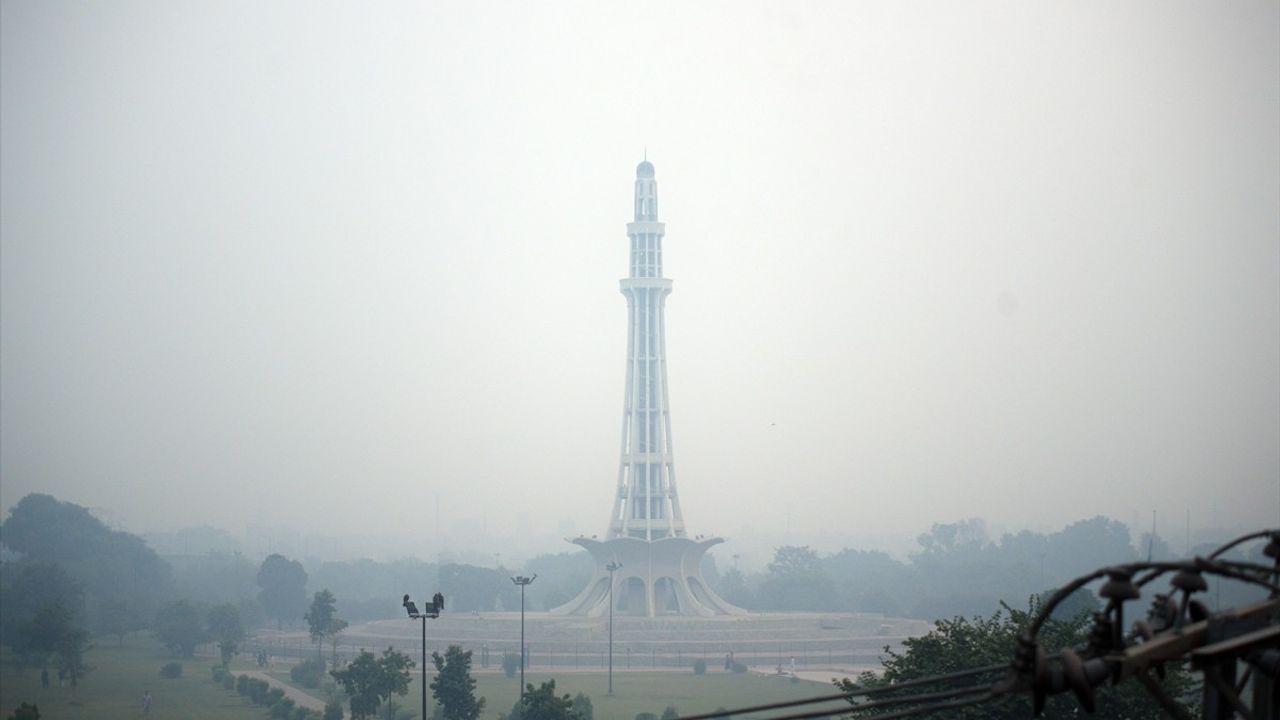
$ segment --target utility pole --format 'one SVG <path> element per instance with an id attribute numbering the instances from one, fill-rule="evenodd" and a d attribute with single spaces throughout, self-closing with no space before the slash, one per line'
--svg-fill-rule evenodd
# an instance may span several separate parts
<path id="1" fill-rule="evenodd" d="M 526 663 L 525 646 L 525 588 L 537 578 L 536 572 L 532 577 L 520 576 L 511 577 L 513 583 L 520 586 L 521 592 L 521 607 L 520 660 L 520 691 L 519 696 L 522 701 L 525 690 L 525 667 Z"/>
<path id="2" fill-rule="evenodd" d="M 414 602 L 410 600 L 409 594 L 404 595 L 402 604 L 410 619 L 420 620 L 422 628 L 421 660 L 422 666 L 422 708 L 423 718 L 427 718 L 427 674 L 426 651 L 426 620 L 438 618 L 444 606 L 444 597 L 438 591 L 433 597 L 431 602 L 425 603 L 421 613 Z"/>
<path id="3" fill-rule="evenodd" d="M 615 571 L 623 566 L 615 560 L 607 564 L 606 567 L 610 574 L 609 595 L 609 613 L 608 636 L 609 649 L 608 658 L 608 688 L 607 695 L 614 696 L 613 683 L 613 608 L 614 604 L 612 599 L 613 595 L 614 575 Z"/>

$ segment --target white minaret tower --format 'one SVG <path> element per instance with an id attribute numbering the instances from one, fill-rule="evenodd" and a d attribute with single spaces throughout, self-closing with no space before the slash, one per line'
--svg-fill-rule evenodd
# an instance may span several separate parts
<path id="1" fill-rule="evenodd" d="M 634 195 L 634 221 L 626 225 L 630 248 L 630 273 L 620 284 L 628 305 L 628 342 L 620 460 L 616 489 L 605 542 L 582 537 L 571 540 L 592 553 L 597 566 L 592 580 L 574 600 L 550 611 L 554 614 L 600 616 L 608 612 L 610 596 L 618 613 L 641 616 L 676 615 L 706 616 L 745 613 L 712 593 L 701 574 L 701 561 L 707 549 L 723 540 L 717 537 L 687 538 L 677 492 L 671 440 L 665 336 L 665 300 L 673 285 L 662 275 L 662 247 L 666 227 L 658 219 L 657 187 L 653 165 L 646 160 L 637 166 Z"/>
<path id="2" fill-rule="evenodd" d="M 626 225 L 630 246 L 630 276 L 619 283 L 628 305 L 628 343 L 620 463 L 616 493 L 607 538 L 632 537 L 648 540 L 686 536 L 676 488 L 671 441 L 671 426 L 667 387 L 665 329 L 665 300 L 672 288 L 672 282 L 662 276 L 662 243 L 666 228 L 657 215 L 657 187 L 653 165 L 646 160 L 637 167 L 634 196 L 634 221 Z"/>

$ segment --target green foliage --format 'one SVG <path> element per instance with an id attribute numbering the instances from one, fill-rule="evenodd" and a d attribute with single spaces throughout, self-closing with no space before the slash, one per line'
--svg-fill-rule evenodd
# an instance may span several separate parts
<path id="1" fill-rule="evenodd" d="M 124 532 L 112 531 L 85 508 L 41 494 L 31 494 L 21 499 L 10 511 L 10 516 L 0 528 L 0 536 L 7 547 L 25 555 L 24 564 L 57 564 L 82 587 L 88 600 L 87 607 L 95 611 L 108 600 L 119 600 L 135 611 L 135 619 L 140 620 L 147 616 L 154 597 L 167 595 L 172 584 L 171 569 L 140 537 Z M 64 596 L 59 598 L 77 617 L 83 608 Z M 6 605 L 6 616 L 12 610 L 11 598 L 6 596 L 0 604 Z M 93 617 L 87 617 L 82 624 L 86 627 L 98 627 Z M 129 578 L 126 584 L 120 578 Z"/>
<path id="2" fill-rule="evenodd" d="M 312 641 L 317 643 L 318 649 L 326 638 L 334 644 L 334 659 L 336 663 L 336 648 L 340 633 L 348 626 L 348 622 L 336 616 L 336 600 L 333 594 L 327 588 L 313 595 L 312 604 L 304 617 L 309 627 L 309 633 Z"/>
<path id="3" fill-rule="evenodd" d="M 37 705 L 23 702 L 9 715 L 9 720 L 39 720 L 41 716 L 39 711 Z"/>
<path id="4" fill-rule="evenodd" d="M 235 686 L 237 693 L 241 695 L 248 695 L 249 689 L 250 676 L 242 674 L 236 677 Z"/>
<path id="5" fill-rule="evenodd" d="M 432 660 L 438 673 L 429 686 L 434 697 L 439 704 L 441 716 L 446 720 L 477 720 L 485 704 L 484 698 L 477 699 L 475 695 L 476 680 L 470 674 L 472 651 L 463 651 L 459 645 L 449 645 L 443 657 L 437 652 L 432 652 Z"/>
<path id="6" fill-rule="evenodd" d="M 748 670 L 748 666 L 744 663 L 735 660 L 731 662 L 730 666 L 730 670 L 734 673 L 746 673 Z"/>
<path id="7" fill-rule="evenodd" d="M 539 575 L 539 581 L 527 587 L 527 601 L 529 608 L 550 609 L 570 601 L 583 589 L 591 578 L 595 566 L 590 554 L 584 550 L 579 549 L 562 553 L 538 555 L 524 563 L 525 575 Z M 506 606 L 513 610 L 515 606 Z"/>
<path id="8" fill-rule="evenodd" d="M 660 720 L 677 720 L 680 715 L 679 711 L 674 706 L 668 705 L 664 710 L 660 717 Z"/>
<path id="9" fill-rule="evenodd" d="M 659 720 L 658 715 L 650 712 L 642 712 L 634 715 L 634 720 Z"/>
<path id="10" fill-rule="evenodd" d="M 227 675 L 227 669 L 225 665 L 215 665 L 211 667 L 212 677 L 214 682 L 221 683 L 224 676 Z"/>
<path id="11" fill-rule="evenodd" d="M 567 693 L 562 696 L 556 696 L 556 683 L 554 679 L 543 683 L 537 689 L 531 684 L 526 685 L 526 692 L 517 705 L 520 720 L 580 720 L 574 709 L 573 701 Z"/>
<path id="12" fill-rule="evenodd" d="M 521 657 L 519 653 L 506 653 L 502 655 L 501 663 L 504 674 L 509 678 L 513 678 L 520 669 Z"/>
<path id="13" fill-rule="evenodd" d="M 296 704 L 292 699 L 281 697 L 270 707 L 270 716 L 279 720 L 288 720 L 292 714 Z"/>
<path id="14" fill-rule="evenodd" d="M 409 670 L 416 665 L 409 657 L 389 647 L 379 658 L 364 650 L 342 670 L 336 670 L 329 672 L 343 687 L 350 699 L 351 720 L 365 720 L 374 714 L 381 703 L 394 695 L 406 695 L 410 677 Z"/>
<path id="15" fill-rule="evenodd" d="M 266 694 L 267 701 L 265 704 L 272 707 L 274 705 L 284 698 L 284 690 L 278 687 L 269 687 Z"/>
<path id="16" fill-rule="evenodd" d="M 159 674 L 161 678 L 168 679 L 175 679 L 181 677 L 183 673 L 183 665 L 178 662 L 170 662 L 161 667 Z"/>
<path id="17" fill-rule="evenodd" d="M 207 620 L 208 630 L 208 635 L 217 640 L 223 665 L 227 665 L 238 651 L 239 643 L 243 641 L 245 634 L 237 607 L 229 603 L 223 603 L 210 609 Z"/>
<path id="18" fill-rule="evenodd" d="M 707 665 L 705 659 L 699 658 L 693 662 L 693 669 L 695 674 L 702 675 L 706 673 Z"/>
<path id="19" fill-rule="evenodd" d="M 763 610 L 792 610 L 821 611 L 834 609 L 836 602 L 833 583 L 827 575 L 815 551 L 808 547 L 784 546 L 776 549 L 774 558 L 769 564 L 764 578 L 761 582 L 758 601 Z"/>
<path id="20" fill-rule="evenodd" d="M 310 689 L 319 687 L 325 672 L 325 663 L 322 659 L 310 658 L 292 667 L 290 671 L 290 677 L 294 683 Z"/>
<path id="21" fill-rule="evenodd" d="M 300 563 L 290 560 L 279 554 L 272 554 L 265 559 L 258 572 L 256 580 L 261 589 L 258 598 L 267 617 L 276 620 L 278 626 L 293 620 L 303 613 L 306 606 L 305 589 L 307 581 L 307 573 Z"/>
<path id="22" fill-rule="evenodd" d="M 503 608 L 510 609 L 518 608 L 520 600 L 519 592 L 511 582 L 507 573 L 497 569 L 458 564 L 444 564 L 439 567 L 439 587 L 447 598 L 454 612 L 493 611 L 500 601 Z"/>
<path id="23" fill-rule="evenodd" d="M 1039 599 L 1033 596 L 1026 611 L 1016 610 L 1006 605 L 989 617 L 963 618 L 936 621 L 931 632 L 923 636 L 904 640 L 902 652 L 885 646 L 884 672 L 880 677 L 865 672 L 855 683 L 847 678 L 834 683 L 846 691 L 944 674 L 985 665 L 1007 663 L 1013 656 L 1018 636 L 1038 611 Z M 1162 710 L 1150 700 L 1144 689 L 1133 680 L 1117 686 L 1104 685 L 1097 688 L 1097 717 L 1101 720 L 1157 720 L 1165 717 Z M 1031 716 L 1030 693 L 1020 693 L 976 706 L 935 713 L 932 717 L 954 720 L 976 720 L 980 718 L 1019 720 Z M 1037 638 L 1050 654 L 1064 647 L 1079 647 L 1085 643 L 1090 619 L 1083 613 L 1069 620 L 1047 620 Z M 1079 717 L 1080 710 L 1069 693 L 1048 698 L 1043 717 L 1054 720 Z M 1189 679 L 1184 669 L 1171 666 L 1164 687 L 1171 697 L 1182 697 L 1187 689 Z M 929 684 L 921 692 L 968 686 L 969 680 Z"/>
<path id="24" fill-rule="evenodd" d="M 594 720 L 594 709 L 593 704 L 590 698 L 581 692 L 579 692 L 573 698 L 573 710 L 580 720 Z"/>
<path id="25" fill-rule="evenodd" d="M 70 615 L 69 621 L 74 622 L 83 616 L 84 594 L 83 585 L 69 575 L 61 566 L 43 562 L 34 562 L 16 566 L 12 563 L 0 563 L 0 609 L 0 642 L 11 647 L 20 658 L 30 658 L 42 651 L 27 647 L 24 627 L 30 623 L 41 608 L 55 604 L 62 606 Z"/>
<path id="26" fill-rule="evenodd" d="M 230 690 L 237 689 L 237 682 L 232 673 L 227 672 L 222 675 L 221 682 L 225 689 Z"/>
<path id="27" fill-rule="evenodd" d="M 192 657 L 195 647 L 207 638 L 196 608 L 184 599 L 162 605 L 157 612 L 154 624 L 154 631 L 159 639 L 168 647 L 173 654 L 182 657 Z"/>
<path id="28" fill-rule="evenodd" d="M 341 702 L 335 701 L 328 701 L 325 706 L 322 720 L 343 720 L 344 715 Z"/>
<path id="29" fill-rule="evenodd" d="M 60 603 L 54 602 L 41 607 L 30 621 L 24 624 L 19 632 L 25 652 L 46 662 L 50 657 L 69 679 L 73 689 L 77 687 L 79 679 L 93 669 L 84 662 L 84 653 L 88 646 L 88 633 L 74 625 L 71 613 Z"/>

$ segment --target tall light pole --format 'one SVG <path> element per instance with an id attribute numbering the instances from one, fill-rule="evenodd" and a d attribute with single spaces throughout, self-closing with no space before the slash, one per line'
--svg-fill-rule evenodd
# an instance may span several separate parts
<path id="1" fill-rule="evenodd" d="M 525 690 L 525 682 L 524 678 L 525 662 L 525 587 L 533 582 L 537 577 L 536 573 L 531 577 L 521 576 L 517 576 L 510 578 L 514 583 L 520 586 L 521 592 L 521 624 L 520 647 L 520 691 L 519 696 L 522 700 Z"/>
<path id="2" fill-rule="evenodd" d="M 610 574 L 610 579 L 608 599 L 609 604 L 608 649 L 609 662 L 608 669 L 608 690 L 607 695 L 614 696 L 613 683 L 613 608 L 614 604 L 612 599 L 614 582 L 614 572 L 623 566 L 615 560 L 609 563 L 605 566 Z"/>
<path id="3" fill-rule="evenodd" d="M 438 591 L 433 597 L 431 602 L 425 602 L 421 613 L 415 603 L 410 600 L 409 594 L 404 595 L 402 604 L 405 608 L 410 619 L 420 620 L 422 627 L 421 659 L 422 665 L 422 717 L 427 718 L 427 689 L 426 638 L 426 620 L 438 618 L 444 606 L 444 597 Z"/>

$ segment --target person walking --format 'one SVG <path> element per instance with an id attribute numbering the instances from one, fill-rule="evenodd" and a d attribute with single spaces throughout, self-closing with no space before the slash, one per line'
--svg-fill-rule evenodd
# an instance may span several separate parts
<path id="1" fill-rule="evenodd" d="M 42 688 L 48 689 L 50 683 L 49 678 L 49 674 L 47 668 L 42 669 L 41 676 L 41 682 Z"/>
<path id="2" fill-rule="evenodd" d="M 142 700 L 142 710 L 144 715 L 149 715 L 152 703 L 152 697 L 149 692 L 144 690 L 144 694 Z"/>

